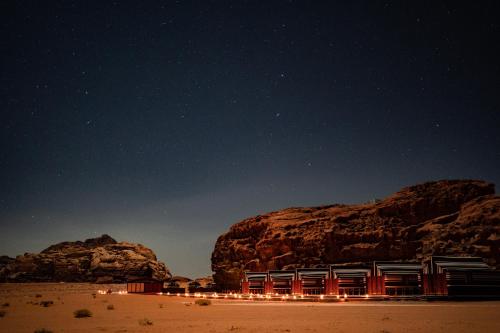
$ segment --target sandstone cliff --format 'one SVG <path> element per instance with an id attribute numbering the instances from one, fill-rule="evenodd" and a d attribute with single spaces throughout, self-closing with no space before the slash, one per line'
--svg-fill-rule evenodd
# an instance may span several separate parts
<path id="1" fill-rule="evenodd" d="M 159 280 L 165 280 L 171 277 L 169 270 L 164 263 L 158 261 L 153 251 L 143 245 L 116 241 L 107 234 L 97 238 L 73 242 L 63 242 L 49 247 L 38 254 L 28 253 L 18 256 L 14 259 L 5 257 L 0 261 L 0 281 L 28 282 L 35 281 L 97 282 L 98 283 L 123 282 L 136 279 L 151 278 Z"/>
<path id="2" fill-rule="evenodd" d="M 246 219 L 230 227 L 229 231 L 218 238 L 212 257 L 212 267 L 216 284 L 222 288 L 238 288 L 242 270 L 259 271 L 300 267 L 314 267 L 326 264 L 359 261 L 411 259 L 424 259 L 431 255 L 475 255 L 483 257 L 492 265 L 500 267 L 500 197 L 494 195 L 494 185 L 483 181 L 465 180 L 446 180 L 422 184 L 406 188 L 385 199 L 372 204 L 350 205 L 334 205 L 305 208 L 291 208 Z"/>

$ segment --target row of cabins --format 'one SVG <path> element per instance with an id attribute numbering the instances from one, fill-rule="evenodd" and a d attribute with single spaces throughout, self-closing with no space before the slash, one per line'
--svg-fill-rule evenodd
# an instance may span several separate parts
<path id="1" fill-rule="evenodd" d="M 243 294 L 289 294 L 312 295 L 382 295 L 399 296 L 422 295 L 457 296 L 500 295 L 500 271 L 495 270 L 478 257 L 455 257 L 433 256 L 429 263 L 411 262 L 377 261 L 370 264 L 352 264 L 330 265 L 324 268 L 300 268 L 293 270 L 279 270 L 264 272 L 245 272 L 241 284 L 241 290 Z"/>

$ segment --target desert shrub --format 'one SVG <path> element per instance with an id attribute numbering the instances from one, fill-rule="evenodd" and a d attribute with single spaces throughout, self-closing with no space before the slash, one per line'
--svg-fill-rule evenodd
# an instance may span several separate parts
<path id="1" fill-rule="evenodd" d="M 74 311 L 74 316 L 75 318 L 79 318 L 92 317 L 92 312 L 90 310 L 86 309 L 79 309 Z"/>
<path id="2" fill-rule="evenodd" d="M 54 302 L 50 300 L 45 300 L 47 301 L 40 301 L 40 306 L 44 307 L 48 307 L 54 304 Z"/>
<path id="3" fill-rule="evenodd" d="M 40 298 L 43 296 L 40 294 L 36 294 L 35 296 L 36 298 Z"/>
<path id="4" fill-rule="evenodd" d="M 107 310 L 114 310 L 115 309 L 113 304 L 109 304 L 107 307 Z"/>
<path id="5" fill-rule="evenodd" d="M 4 317 L 6 315 L 6 311 L 0 311 L 0 318 Z"/>
<path id="6" fill-rule="evenodd" d="M 165 304 L 161 303 L 157 305 L 160 307 L 158 308 L 162 308 L 165 306 L 163 305 Z"/>
<path id="7" fill-rule="evenodd" d="M 199 299 L 195 301 L 195 305 L 196 304 L 200 306 L 206 306 L 211 305 L 211 301 L 207 299 Z"/>
<path id="8" fill-rule="evenodd" d="M 44 328 L 40 329 L 38 329 L 33 332 L 35 333 L 53 333 L 53 331 L 48 330 Z"/>
<path id="9" fill-rule="evenodd" d="M 149 326 L 153 325 L 153 323 L 150 319 L 146 318 L 144 318 L 139 320 L 139 325 L 144 326 Z"/>
<path id="10" fill-rule="evenodd" d="M 10 303 L 6 302 L 2 304 L 2 307 L 9 307 L 10 305 Z"/>

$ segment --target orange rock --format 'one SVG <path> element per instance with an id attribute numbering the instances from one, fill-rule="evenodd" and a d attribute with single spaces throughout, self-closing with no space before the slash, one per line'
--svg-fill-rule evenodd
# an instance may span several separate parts
<path id="1" fill-rule="evenodd" d="M 453 254 L 476 255 L 483 257 L 492 265 L 500 268 L 500 197 L 496 196 L 493 184 L 477 180 L 444 180 L 407 187 L 387 198 L 370 204 L 352 205 L 334 205 L 304 208 L 290 208 L 246 219 L 230 227 L 229 231 L 218 238 L 212 256 L 212 267 L 216 284 L 224 289 L 238 289 L 243 270 L 263 271 L 270 269 L 288 269 L 296 267 L 313 267 L 333 263 L 369 261 L 375 260 L 424 259 L 431 255 Z"/>

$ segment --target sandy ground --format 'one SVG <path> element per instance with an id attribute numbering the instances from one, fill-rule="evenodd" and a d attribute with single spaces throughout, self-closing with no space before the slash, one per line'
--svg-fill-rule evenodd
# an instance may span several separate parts
<path id="1" fill-rule="evenodd" d="M 247 301 L 216 300 L 209 306 L 200 306 L 193 304 L 195 300 L 178 297 L 139 295 L 92 295 L 99 289 L 103 289 L 103 285 L 79 284 L 0 284 L 0 311 L 5 311 L 5 315 L 0 318 L 0 332 L 34 332 L 38 329 L 44 328 L 53 332 L 233 332 L 480 332 L 500 332 L 500 302 L 458 302 L 454 303 L 398 302 L 300 303 L 278 303 Z M 74 318 L 73 311 L 83 308 L 88 309 L 94 314 L 89 318 Z M 42 301 L 53 301 L 53 305 L 44 308 L 38 304 Z M 153 325 L 143 326 L 138 322 L 146 317 Z M 123 289 L 125 286 L 113 286 L 114 290 Z M 113 305 L 115 310 L 107 310 L 108 305 Z"/>

